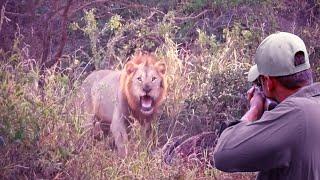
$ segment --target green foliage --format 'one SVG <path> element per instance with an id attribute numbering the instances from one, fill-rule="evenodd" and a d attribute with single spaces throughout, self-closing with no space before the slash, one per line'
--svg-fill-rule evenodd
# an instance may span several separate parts
<path id="1" fill-rule="evenodd" d="M 218 45 L 216 39 L 215 35 L 211 34 L 213 35 L 209 36 L 204 32 L 199 29 L 197 29 L 198 35 L 198 42 L 201 48 L 205 48 L 207 45 L 210 52 L 214 53 L 217 48 Z"/>
<path id="2" fill-rule="evenodd" d="M 94 62 L 96 69 L 100 69 L 101 67 L 101 62 L 102 58 L 100 52 L 98 52 L 98 48 L 97 46 L 99 39 L 99 32 L 97 24 L 94 13 L 94 11 L 96 10 L 92 9 L 88 11 L 83 12 L 85 13 L 84 19 L 86 23 L 86 26 L 82 29 L 84 33 L 88 35 L 90 40 L 91 49 L 93 56 Z"/>
<path id="3" fill-rule="evenodd" d="M 69 26 L 70 29 L 74 31 L 80 30 L 81 31 L 87 36 L 89 37 L 91 50 L 92 56 L 89 62 L 93 62 L 96 69 L 100 69 L 104 68 L 104 65 L 102 61 L 104 59 L 103 57 L 105 54 L 104 48 L 100 46 L 100 42 L 101 34 L 103 34 L 106 29 L 101 29 L 98 27 L 98 23 L 95 16 L 95 9 L 92 9 L 87 11 L 85 9 L 83 19 L 85 23 L 85 27 L 80 27 L 78 23 L 76 22 L 72 22 Z M 120 25 L 116 25 L 114 26 L 119 26 L 120 28 Z M 113 20 L 116 21 L 117 19 Z"/>
<path id="4" fill-rule="evenodd" d="M 0 176 L 9 179 L 85 179 L 253 179 L 247 174 L 224 174 L 213 168 L 187 162 L 180 162 L 172 167 L 162 162 L 161 148 L 170 138 L 183 135 L 193 135 L 203 132 L 216 130 L 220 121 L 239 119 L 247 108 L 246 91 L 251 85 L 246 80 L 247 72 L 253 61 L 255 50 L 261 40 L 269 33 L 279 29 L 276 17 L 284 9 L 285 14 L 292 11 L 278 2 L 258 0 L 226 0 L 150 1 L 131 1 L 128 6 L 115 2 L 89 6 L 86 10 L 71 17 L 69 27 L 73 44 L 67 44 L 58 64 L 42 72 L 45 77 L 45 87 L 39 87 L 40 71 L 39 63 L 29 64 L 30 57 L 25 53 L 33 48 L 18 29 L 10 50 L 0 49 L 0 71 L 0 135 L 5 141 L 6 146 L 0 146 L 4 153 L 0 154 Z M 138 50 L 145 50 L 154 52 L 158 58 L 166 61 L 168 75 L 169 91 L 164 104 L 152 127 L 156 132 L 151 142 L 145 142 L 139 135 L 140 126 L 136 123 L 132 123 L 130 146 L 131 154 L 125 159 L 120 159 L 110 146 L 111 138 L 106 136 L 102 141 L 95 141 L 82 127 L 84 118 L 80 112 L 72 106 L 74 95 L 86 74 L 86 62 L 93 63 L 96 69 L 123 69 L 125 62 Z M 319 32 L 315 27 L 303 27 L 303 35 L 315 41 L 312 48 L 317 52 L 317 39 L 314 33 Z M 48 6 L 41 7 L 41 15 L 48 13 Z M 315 76 L 319 79 L 320 69 L 315 68 Z M 35 62 L 40 62 L 41 57 L 35 57 Z M 201 16 L 196 15 L 203 12 Z"/>
<path id="5" fill-rule="evenodd" d="M 192 0 L 187 2 L 185 6 L 184 5 L 185 11 L 190 12 L 198 11 L 205 8 L 209 6 L 220 7 L 226 8 L 230 8 L 245 4 L 246 5 L 251 5 L 255 4 L 264 3 L 264 2 L 269 3 L 273 1 L 267 0 Z"/>
<path id="6" fill-rule="evenodd" d="M 189 12 L 196 11 L 200 9 L 201 9 L 207 5 L 209 5 L 207 4 L 211 1 L 205 0 L 193 0 L 188 2 L 187 3 L 185 7 L 184 6 L 185 10 L 185 11 Z"/>
<path id="7" fill-rule="evenodd" d="M 271 0 L 212 0 L 214 4 L 219 5 L 226 6 L 224 7 L 236 6 L 242 4 L 248 4 L 246 5 L 254 4 L 258 4 L 264 2 L 268 2 Z"/>
<path id="8" fill-rule="evenodd" d="M 122 26 L 122 22 L 121 24 L 122 19 L 120 15 L 115 15 L 111 17 L 108 23 L 108 25 L 110 29 L 110 30 L 115 31 L 121 30 L 120 29 Z"/>
<path id="9" fill-rule="evenodd" d="M 86 25 L 83 30 L 84 33 L 90 36 L 95 37 L 96 37 L 98 32 L 97 27 L 98 29 L 97 24 L 94 13 L 95 9 L 92 9 L 88 11 L 84 11 L 84 19 L 86 23 Z"/>

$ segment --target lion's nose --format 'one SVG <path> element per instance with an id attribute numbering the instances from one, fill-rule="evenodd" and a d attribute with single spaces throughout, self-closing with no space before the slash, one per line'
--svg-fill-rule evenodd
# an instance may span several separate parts
<path id="1" fill-rule="evenodd" d="M 149 85 L 145 85 L 143 88 L 143 90 L 147 93 L 149 93 L 151 91 L 151 87 Z"/>

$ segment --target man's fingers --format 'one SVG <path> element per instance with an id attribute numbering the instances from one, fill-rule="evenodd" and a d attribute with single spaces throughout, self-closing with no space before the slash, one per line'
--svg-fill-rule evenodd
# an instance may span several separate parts
<path id="1" fill-rule="evenodd" d="M 253 85 L 247 92 L 247 99 L 250 101 L 254 94 L 255 88 Z"/>
<path id="2" fill-rule="evenodd" d="M 255 89 L 257 89 L 253 92 L 252 97 L 256 95 L 261 96 L 259 97 L 265 98 L 265 96 L 263 92 L 264 91 L 259 90 L 256 86 Z"/>

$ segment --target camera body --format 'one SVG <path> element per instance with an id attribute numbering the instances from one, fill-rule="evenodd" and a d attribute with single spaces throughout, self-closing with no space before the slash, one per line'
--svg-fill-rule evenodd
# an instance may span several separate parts
<path id="1" fill-rule="evenodd" d="M 271 99 L 266 97 L 265 99 L 264 108 L 265 111 L 269 111 L 275 108 L 278 104 L 277 102 Z M 262 92 L 261 86 L 255 84 L 255 87 L 257 90 Z"/>
<path id="2" fill-rule="evenodd" d="M 265 100 L 264 109 L 267 111 L 269 111 L 275 108 L 278 104 L 276 101 L 269 99 L 271 98 L 266 98 Z"/>

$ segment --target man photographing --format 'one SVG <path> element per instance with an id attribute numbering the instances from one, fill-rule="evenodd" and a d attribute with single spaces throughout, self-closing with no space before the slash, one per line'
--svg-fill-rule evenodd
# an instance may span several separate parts
<path id="1" fill-rule="evenodd" d="M 250 102 L 250 108 L 241 119 L 241 122 L 224 130 L 219 139 L 214 154 L 214 162 L 217 169 L 227 172 L 254 172 L 259 171 L 257 179 L 302 180 L 320 180 L 320 83 L 313 83 L 312 74 L 310 67 L 308 54 L 304 42 L 297 36 L 290 33 L 283 32 L 279 32 L 269 36 L 261 42 L 256 52 L 255 59 L 256 65 L 252 66 L 248 75 L 248 80 L 251 82 L 258 80 L 262 88 L 262 92 L 253 87 L 248 92 L 248 98 Z M 264 104 L 266 97 L 274 100 L 279 103 L 275 108 L 269 111 L 264 111 Z"/>

